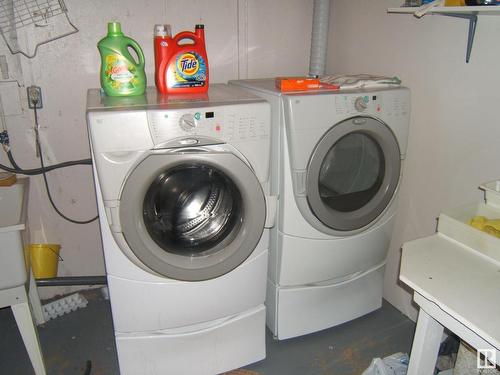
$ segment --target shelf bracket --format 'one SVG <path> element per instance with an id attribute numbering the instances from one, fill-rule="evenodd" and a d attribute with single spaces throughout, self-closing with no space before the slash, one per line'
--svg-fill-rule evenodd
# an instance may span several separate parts
<path id="1" fill-rule="evenodd" d="M 458 18 L 467 19 L 469 20 L 469 25 L 467 45 L 466 58 L 466 63 L 469 63 L 471 53 L 474 39 L 477 22 L 477 12 L 473 12 L 469 14 L 451 13 L 440 13 L 440 15 Z"/>

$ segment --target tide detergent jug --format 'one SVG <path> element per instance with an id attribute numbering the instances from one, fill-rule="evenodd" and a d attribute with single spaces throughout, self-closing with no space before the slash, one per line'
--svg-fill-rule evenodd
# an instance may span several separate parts
<path id="1" fill-rule="evenodd" d="M 154 49 L 155 53 L 155 82 L 158 90 L 164 94 L 175 94 L 206 93 L 208 89 L 209 79 L 209 73 L 208 62 L 205 45 L 204 25 L 198 24 L 195 28 L 195 32 L 183 31 L 172 37 L 170 33 L 170 26 L 166 25 L 155 25 Z"/>
<path id="2" fill-rule="evenodd" d="M 146 78 L 144 70 L 145 61 L 143 52 L 138 43 L 132 39 L 127 37 L 122 33 L 120 23 L 111 21 L 108 25 L 108 32 L 107 36 L 99 41 L 97 45 L 101 55 L 101 69 L 100 74 L 101 86 L 108 96 L 125 96 L 142 95 L 146 87 Z M 137 63 L 130 53 L 129 48 L 133 49 L 137 55 L 139 61 Z"/>

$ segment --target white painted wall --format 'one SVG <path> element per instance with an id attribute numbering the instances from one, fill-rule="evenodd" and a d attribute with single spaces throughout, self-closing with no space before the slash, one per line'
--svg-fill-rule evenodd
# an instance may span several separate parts
<path id="1" fill-rule="evenodd" d="M 90 0 L 86 1 L 66 0 L 69 16 L 81 32 L 39 47 L 37 56 L 31 59 L 9 53 L 4 43 L 0 41 L 0 55 L 7 55 L 11 78 L 18 80 L 20 86 L 0 80 L 0 96 L 5 103 L 6 123 L 10 134 L 13 151 L 18 163 L 25 168 L 39 166 L 34 149 L 32 111 L 26 109 L 25 86 L 33 84 L 43 87 L 44 108 L 40 112 L 41 136 L 48 164 L 89 157 L 85 115 L 86 90 L 98 86 L 100 60 L 96 45 L 99 39 L 105 36 L 107 22 L 113 20 L 120 21 L 125 34 L 137 40 L 144 50 L 149 85 L 154 83 L 152 32 L 155 23 L 170 23 L 175 33 L 184 30 L 194 30 L 194 25 L 201 22 L 205 24 L 211 83 L 222 82 L 238 78 L 270 77 L 280 74 L 294 75 L 307 73 L 312 13 L 312 0 L 153 0 L 142 1 L 122 0 Z M 55 214 L 47 200 L 41 177 L 33 177 L 29 215 L 32 242 L 61 243 L 63 261 L 60 265 L 59 276 L 74 275 L 104 275 L 101 241 L 97 222 L 87 225 L 76 225 L 68 223 Z M 91 168 L 84 166 L 50 172 L 49 179 L 55 201 L 63 212 L 72 218 L 83 219 L 92 217 L 97 212 Z M 42 297 L 68 292 L 71 288 L 41 288 Z M 19 35 L 20 43 L 33 40 L 35 34 L 31 31 Z M 1 153 L 0 163 L 8 164 L 5 154 Z"/>
<path id="2" fill-rule="evenodd" d="M 332 4 L 328 58 L 328 73 L 372 73 L 399 77 L 412 91 L 411 127 L 404 176 L 400 192 L 399 211 L 390 249 L 385 281 L 385 298 L 404 313 L 415 319 L 416 311 L 411 304 L 411 295 L 397 283 L 401 245 L 405 241 L 432 234 L 435 230 L 437 216 L 443 209 L 482 199 L 482 195 L 476 187 L 482 182 L 499 178 L 500 142 L 499 96 L 500 76 L 497 65 L 500 58 L 500 17 L 480 16 L 470 63 L 465 64 L 465 56 L 468 22 L 463 20 L 439 16 L 427 16 L 419 20 L 409 15 L 386 14 L 386 8 L 399 6 L 403 0 L 333 0 Z"/>

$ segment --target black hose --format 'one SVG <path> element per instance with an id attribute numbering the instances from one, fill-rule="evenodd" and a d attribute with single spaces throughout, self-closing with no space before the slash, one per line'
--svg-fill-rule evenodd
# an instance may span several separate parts
<path id="1" fill-rule="evenodd" d="M 17 170 L 22 170 L 16 162 L 14 158 L 10 149 L 6 152 L 8 157 L 8 158 L 13 168 L 15 168 Z"/>
<path id="2" fill-rule="evenodd" d="M 23 169 L 19 167 L 15 161 L 13 156 L 10 150 L 6 152 L 9 159 L 9 161 L 12 165 L 12 168 L 0 163 L 0 169 L 13 173 L 21 174 L 26 175 L 37 175 L 57 169 L 62 168 L 78 165 L 92 165 L 92 159 L 85 159 L 70 161 L 48 166 L 44 166 L 43 168 Z"/>
<path id="3" fill-rule="evenodd" d="M 40 143 L 39 136 L 38 128 L 39 128 L 37 111 L 36 102 L 34 107 L 35 129 L 35 141 L 38 152 L 40 158 L 41 168 L 44 182 L 49 200 L 51 204 L 54 209 L 61 217 L 70 222 L 76 224 L 87 224 L 92 222 L 99 218 L 99 214 L 90 219 L 81 221 L 72 219 L 65 215 L 58 209 L 53 200 L 50 191 L 46 174 L 46 169 L 44 165 L 43 159 L 43 155 Z"/>

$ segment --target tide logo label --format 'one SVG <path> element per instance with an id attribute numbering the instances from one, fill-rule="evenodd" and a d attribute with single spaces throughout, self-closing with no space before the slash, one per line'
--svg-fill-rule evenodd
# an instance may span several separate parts
<path id="1" fill-rule="evenodd" d="M 195 75 L 198 71 L 200 67 L 199 61 L 195 55 L 191 53 L 184 53 L 178 58 L 177 63 L 177 68 L 179 72 L 184 75 L 189 76 Z"/>

